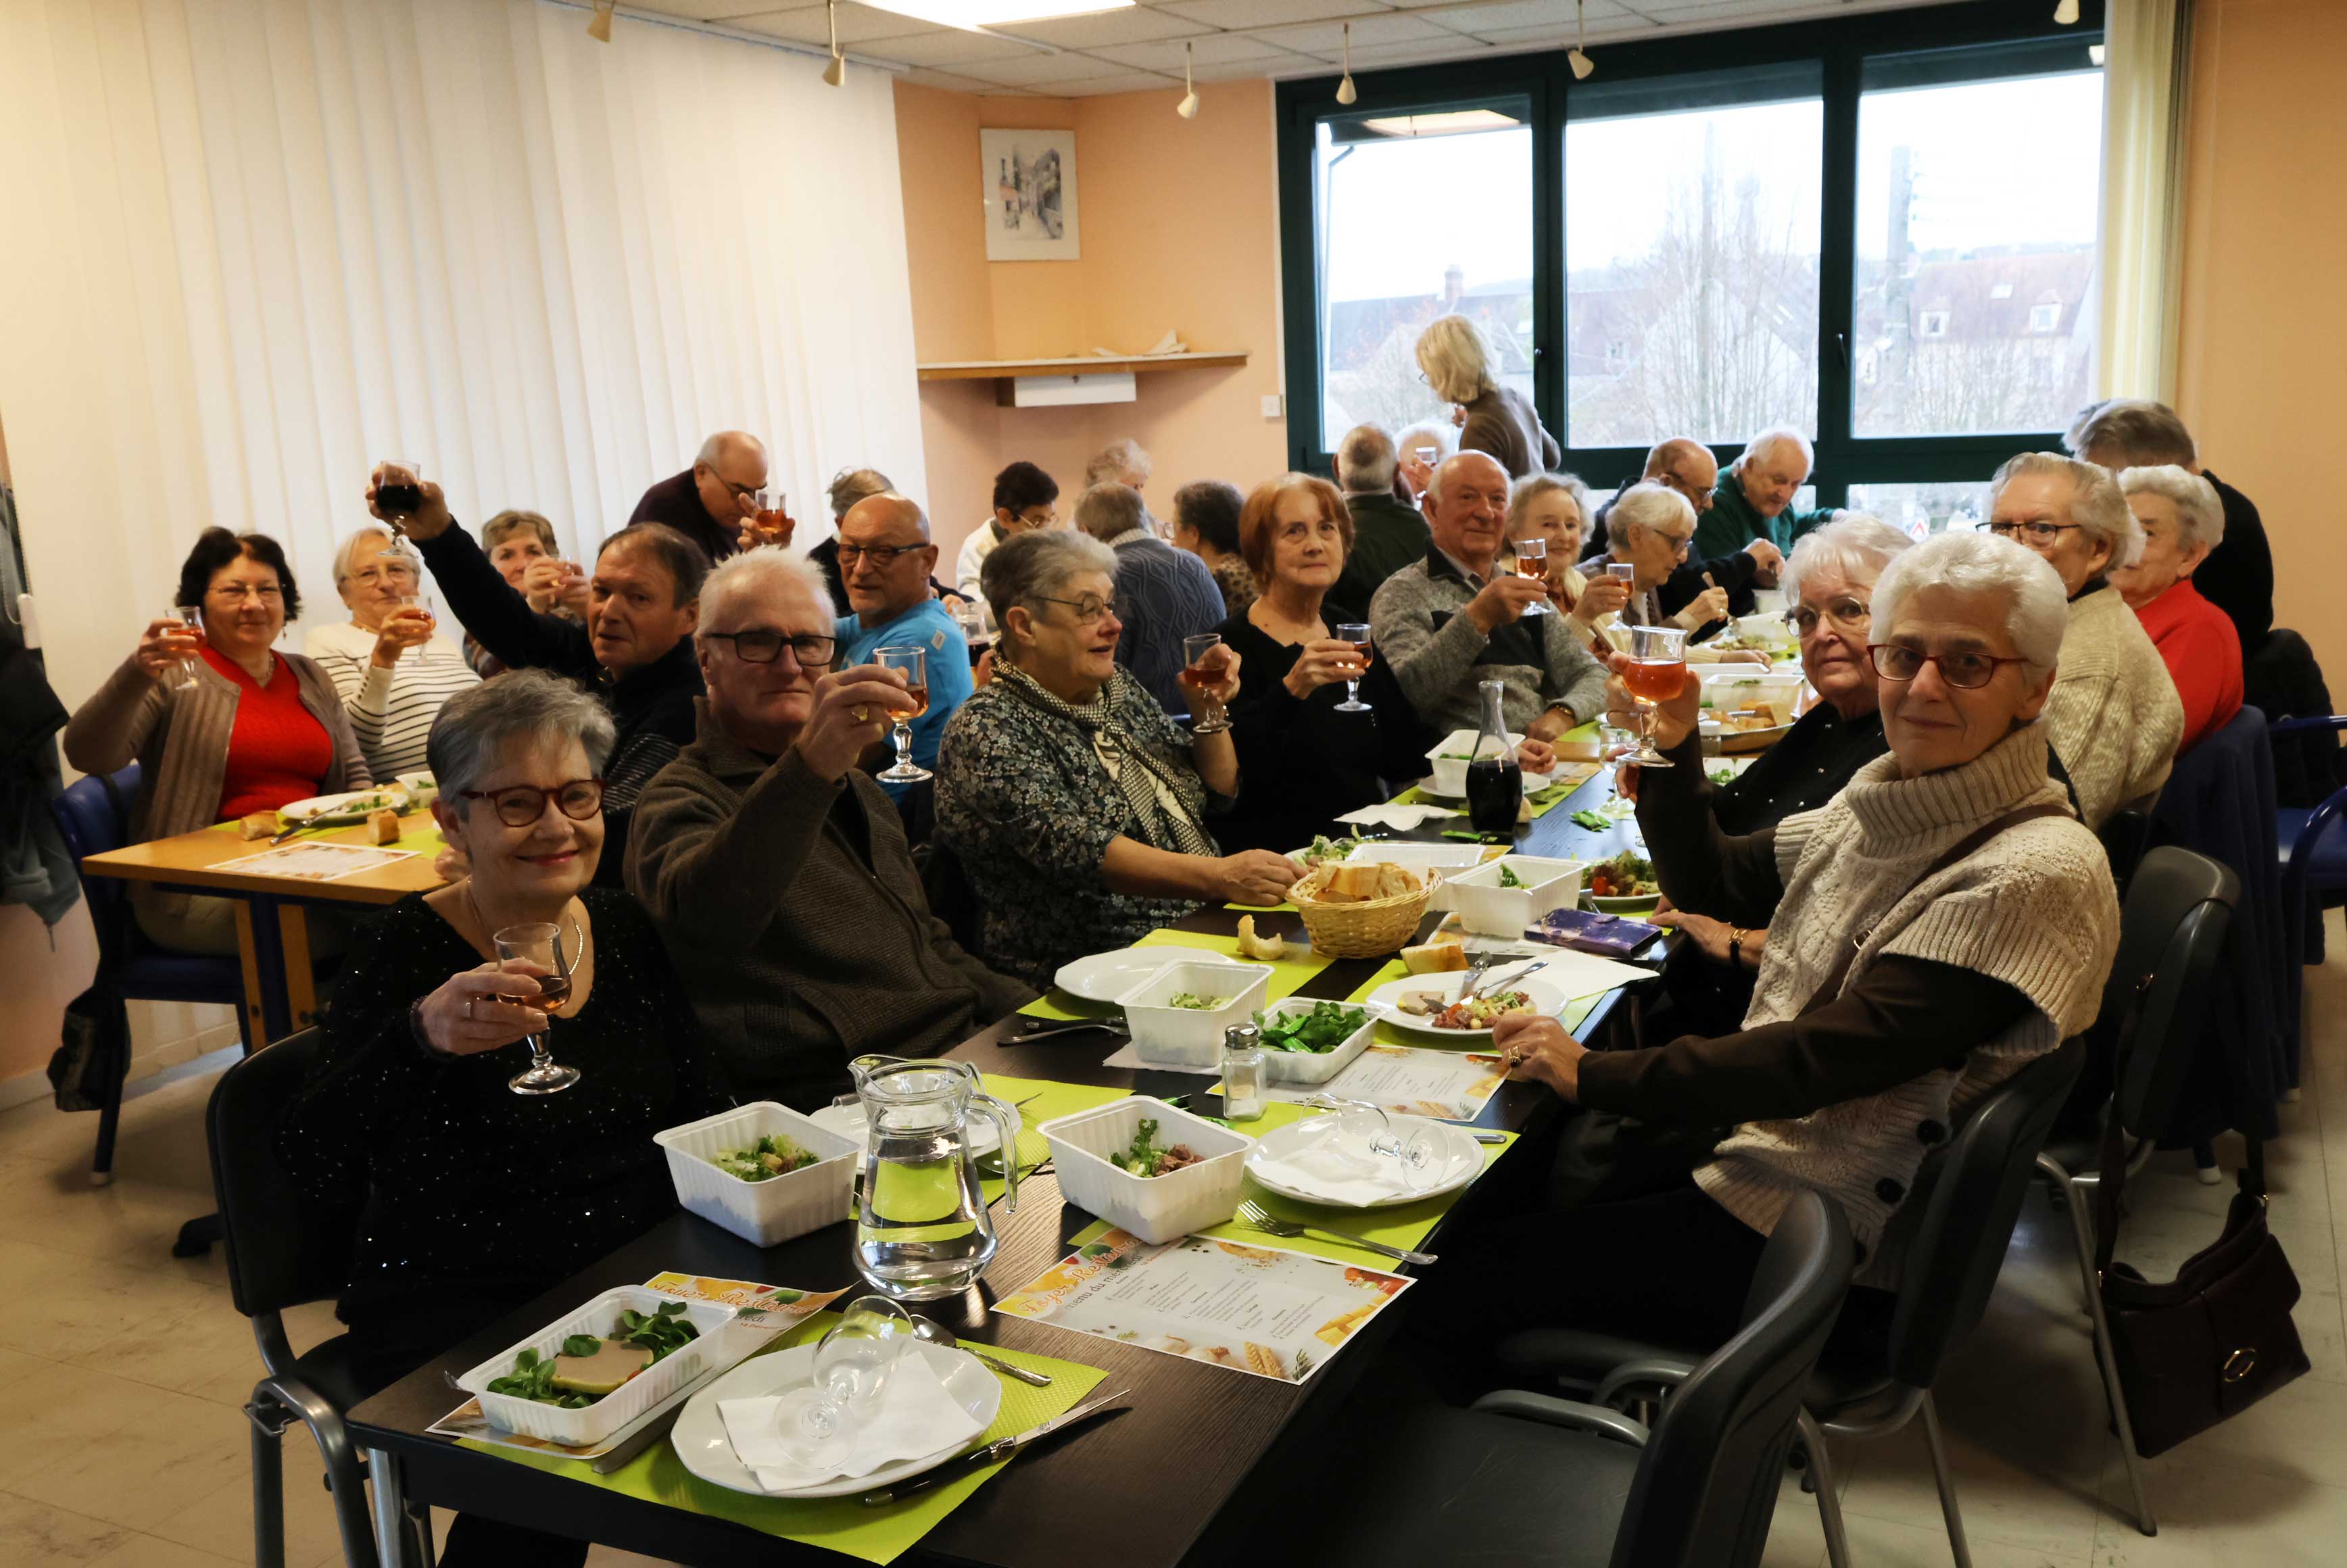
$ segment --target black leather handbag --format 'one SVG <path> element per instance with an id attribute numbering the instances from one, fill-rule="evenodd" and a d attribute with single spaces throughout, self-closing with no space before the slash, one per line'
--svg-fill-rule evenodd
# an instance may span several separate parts
<path id="1" fill-rule="evenodd" d="M 2267 1226 L 2262 1144 L 2254 1137 L 2219 1239 L 2185 1262 L 2172 1281 L 2154 1282 L 2113 1257 L 2126 1174 L 2125 1140 L 2114 1115 L 2105 1135 L 2097 1194 L 2096 1271 L 2121 1387 L 2127 1400 L 2137 1454 L 2149 1458 L 2232 1416 L 2310 1370 L 2291 1315 L 2301 1289 L 2284 1252 Z"/>

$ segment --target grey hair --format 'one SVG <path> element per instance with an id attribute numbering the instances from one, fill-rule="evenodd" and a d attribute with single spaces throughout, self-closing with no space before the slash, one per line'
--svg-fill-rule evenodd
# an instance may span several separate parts
<path id="1" fill-rule="evenodd" d="M 1875 585 L 1871 605 L 1872 625 L 1882 637 L 1895 632 L 1898 614 L 1907 593 L 1918 588 L 1938 586 L 1963 594 L 1995 592 L 2005 599 L 2004 627 L 2034 677 L 2041 678 L 2055 667 L 2068 621 L 2067 591 L 2061 578 L 2049 562 L 2026 547 L 1982 531 L 1963 530 L 1938 534 L 1901 553 L 1884 570 Z"/>
<path id="2" fill-rule="evenodd" d="M 1766 454 L 1768 449 L 1779 444 L 1788 444 L 1796 447 L 1801 455 L 1806 476 L 1815 470 L 1814 446 L 1803 432 L 1790 425 L 1779 425 L 1764 429 L 1750 439 L 1732 466 L 1739 474 L 1747 463 Z"/>
<path id="3" fill-rule="evenodd" d="M 2112 459 L 2111 467 L 2171 465 L 2188 467 L 2198 463 L 2197 444 L 2181 419 L 2166 405 L 2145 399 L 2116 398 L 2092 405 L 2084 410 L 2065 436 L 2065 446 L 2073 456 L 2083 458 L 2096 451 Z"/>
<path id="4" fill-rule="evenodd" d="M 1338 483 L 1344 490 L 1358 494 L 1381 493 L 1392 489 L 1398 460 L 1398 446 L 1383 428 L 1374 424 L 1357 425 L 1343 436 L 1334 456 Z"/>
<path id="5" fill-rule="evenodd" d="M 336 550 L 333 561 L 333 579 L 338 592 L 350 578 L 355 567 L 354 559 L 362 541 L 370 538 L 380 538 L 388 542 L 392 538 L 390 530 L 382 525 L 368 525 L 356 529 L 345 538 Z M 406 557 L 414 565 L 414 557 Z"/>
<path id="6" fill-rule="evenodd" d="M 1471 403 L 1490 390 L 1494 381 L 1490 372 L 1491 352 L 1480 329 L 1466 316 L 1454 313 L 1438 318 L 1425 328 L 1415 343 L 1415 359 L 1436 395 L 1450 403 Z"/>
<path id="7" fill-rule="evenodd" d="M 1993 476 L 1991 504 L 2013 478 L 2026 476 L 2067 477 L 2073 489 L 2066 519 L 2110 548 L 2109 568 L 2130 566 L 2142 551 L 2143 534 L 2111 472 L 2101 466 L 2054 453 L 2023 452 L 2007 460 Z"/>
<path id="8" fill-rule="evenodd" d="M 694 638 L 696 650 L 705 644 L 706 633 L 701 629 L 722 623 L 735 600 L 753 598 L 781 586 L 795 586 L 811 599 L 826 622 L 833 619 L 829 588 L 820 568 L 805 556 L 790 554 L 775 546 L 763 546 L 733 555 L 712 569 L 701 587 L 699 615 Z"/>
<path id="9" fill-rule="evenodd" d="M 1397 453 L 1407 452 L 1419 446 L 1432 444 L 1437 450 L 1436 466 L 1457 452 L 1458 427 L 1452 425 L 1446 420 L 1425 420 L 1406 427 L 1394 438 Z"/>
<path id="10" fill-rule="evenodd" d="M 826 494 L 835 525 L 855 504 L 871 496 L 893 491 L 895 487 L 888 477 L 876 469 L 866 467 L 842 470 L 830 480 Z"/>
<path id="11" fill-rule="evenodd" d="M 1913 547 L 1916 541 L 1904 532 L 1869 514 L 1843 511 L 1834 520 L 1800 538 L 1788 557 L 1782 575 L 1782 586 L 1788 605 L 1799 603 L 1802 580 L 1819 570 L 1835 570 L 1854 583 L 1874 584 L 1893 559 Z"/>
<path id="12" fill-rule="evenodd" d="M 2145 493 L 2164 497 L 2175 506 L 2180 528 L 2179 545 L 2202 544 L 2213 550 L 2224 538 L 2224 519 L 2221 501 L 2210 482 L 2179 466 L 2169 464 L 2127 467 L 2117 475 L 2117 483 L 2124 495 Z"/>
<path id="13" fill-rule="evenodd" d="M 1515 482 L 1512 488 L 1506 523 L 1511 533 L 1530 505 L 1545 495 L 1563 491 L 1572 497 L 1582 518 L 1583 542 L 1586 543 L 1591 531 L 1594 515 L 1589 487 L 1574 474 L 1541 473 L 1528 476 Z"/>
<path id="14" fill-rule="evenodd" d="M 1148 529 L 1150 518 L 1139 492 L 1121 483 L 1112 480 L 1092 483 L 1077 500 L 1073 512 L 1074 527 L 1094 538 L 1104 541 L 1114 538 L 1135 528 Z"/>
<path id="15" fill-rule="evenodd" d="M 615 723 L 605 705 L 575 684 L 539 669 L 511 670 L 446 699 L 435 719 L 427 743 L 426 761 L 444 799 L 461 811 L 461 793 L 475 788 L 496 765 L 504 748 L 513 741 L 577 740 L 584 750 L 589 773 L 600 776 L 617 740 Z"/>
<path id="16" fill-rule="evenodd" d="M 1697 518 L 1690 502 L 1675 489 L 1659 482 L 1644 481 L 1624 488 L 1617 496 L 1608 515 L 1609 539 L 1626 545 L 1625 530 L 1633 528 L 1657 532 L 1673 525 L 1683 524 L 1691 528 Z"/>
<path id="17" fill-rule="evenodd" d="M 1081 573 L 1096 572 L 1114 578 L 1118 561 L 1114 551 L 1090 534 L 1056 529 L 1020 533 L 1005 540 L 987 555 L 980 574 L 980 589 L 998 626 L 1008 627 L 1008 610 L 1021 605 L 1032 611 L 1045 600 L 1064 597 L 1069 580 Z"/>
<path id="18" fill-rule="evenodd" d="M 1144 481 L 1154 472 L 1148 454 L 1137 442 L 1130 438 L 1121 438 L 1109 444 L 1087 464 L 1086 481 L 1088 486 L 1095 486 L 1103 482 L 1120 480 L 1122 474 L 1135 471 Z"/>

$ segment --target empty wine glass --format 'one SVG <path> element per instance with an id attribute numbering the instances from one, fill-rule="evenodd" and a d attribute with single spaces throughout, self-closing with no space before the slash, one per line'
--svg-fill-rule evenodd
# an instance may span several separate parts
<path id="1" fill-rule="evenodd" d="M 1449 1162 L 1430 1127 L 1422 1123 L 1412 1126 L 1399 1125 L 1385 1109 L 1368 1102 L 1341 1101 L 1331 1147 L 1339 1157 L 1368 1175 L 1383 1174 L 1389 1161 L 1411 1192 L 1425 1192 L 1440 1184 Z"/>
<path id="2" fill-rule="evenodd" d="M 1365 623 L 1341 623 L 1333 628 L 1337 640 L 1352 642 L 1364 676 L 1371 661 L 1373 651 L 1372 628 Z M 1370 712 L 1370 705 L 1360 702 L 1358 695 L 1360 675 L 1347 679 L 1347 701 L 1336 705 L 1336 711 L 1351 712 Z"/>
<path id="3" fill-rule="evenodd" d="M 198 606 L 174 606 L 170 614 L 187 630 L 184 640 L 191 642 L 189 652 L 181 658 L 178 667 L 178 678 L 174 684 L 177 690 L 191 690 L 199 684 L 197 662 L 200 652 L 202 635 L 201 609 Z"/>
<path id="4" fill-rule="evenodd" d="M 926 670 L 926 650 L 917 646 L 884 647 L 876 651 L 875 662 L 883 668 L 899 671 L 907 681 L 906 707 L 892 706 L 896 764 L 876 776 L 882 781 L 909 783 L 932 778 L 931 772 L 914 764 L 910 758 L 911 722 L 928 712 L 929 698 Z"/>
<path id="5" fill-rule="evenodd" d="M 560 1091 L 579 1081 L 580 1073 L 576 1069 L 553 1062 L 545 1040 L 552 1012 L 568 999 L 571 983 L 572 962 L 564 955 L 560 927 L 546 923 L 522 923 L 501 928 L 492 937 L 502 967 L 515 973 L 531 973 L 538 982 L 536 994 L 500 996 L 500 1000 L 538 1009 L 548 1017 L 539 1030 L 527 1037 L 533 1059 L 531 1066 L 509 1080 L 508 1090 L 520 1095 L 540 1095 Z M 529 965 L 528 969 L 513 969 L 516 963 Z"/>
<path id="6" fill-rule="evenodd" d="M 895 1367 L 915 1337 L 912 1317 L 904 1307 L 886 1297 L 868 1294 L 851 1302 L 816 1347 L 810 1383 L 782 1394 L 775 1409 L 776 1434 L 786 1454 L 797 1464 L 825 1471 L 836 1465 L 854 1435 L 870 1422 Z"/>

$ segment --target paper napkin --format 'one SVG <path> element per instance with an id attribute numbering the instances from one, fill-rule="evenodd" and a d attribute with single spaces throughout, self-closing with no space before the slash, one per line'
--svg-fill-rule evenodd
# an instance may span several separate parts
<path id="1" fill-rule="evenodd" d="M 1332 1145 L 1337 1134 L 1332 1132 L 1293 1155 L 1280 1160 L 1263 1156 L 1252 1163 L 1258 1181 L 1265 1178 L 1319 1202 L 1346 1206 L 1365 1206 L 1410 1193 L 1396 1161 L 1365 1153 L 1352 1158 Z"/>
<path id="2" fill-rule="evenodd" d="M 1339 816 L 1335 820 L 1346 824 L 1383 826 L 1395 831 L 1407 831 L 1419 827 L 1429 820 L 1458 816 L 1461 814 L 1450 808 L 1419 804 L 1397 804 L 1389 803 L 1364 807 Z"/>
<path id="3" fill-rule="evenodd" d="M 718 1409 L 737 1456 L 769 1492 L 789 1492 L 840 1477 L 859 1476 L 896 1461 L 918 1458 L 970 1442 L 984 1428 L 950 1396 L 925 1356 L 909 1348 L 891 1369 L 876 1410 L 827 1465 L 809 1466 L 797 1462 L 784 1450 L 777 1430 L 777 1417 L 786 1403 L 794 1412 L 813 1392 L 805 1387 L 778 1395 L 718 1401 Z"/>

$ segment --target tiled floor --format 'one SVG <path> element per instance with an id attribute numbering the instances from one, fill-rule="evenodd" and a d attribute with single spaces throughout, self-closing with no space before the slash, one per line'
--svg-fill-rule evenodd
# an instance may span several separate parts
<path id="1" fill-rule="evenodd" d="M 35 1104 L 0 1114 L 0 1386 L 10 1389 L 0 1428 L 0 1563 L 9 1567 L 212 1568 L 251 1560 L 246 1425 L 238 1409 L 259 1370 L 249 1332 L 232 1309 L 219 1260 L 174 1261 L 167 1247 L 180 1221 L 210 1206 L 200 1115 L 210 1077 L 185 1068 L 126 1107 L 116 1184 L 94 1190 L 84 1175 L 95 1121 Z M 2315 1370 L 2266 1402 L 2148 1465 L 2159 1535 L 2142 1537 L 2127 1516 L 2125 1475 L 2106 1423 L 2065 1222 L 2033 1198 L 1987 1317 L 1942 1377 L 1940 1399 L 1975 1562 L 1983 1568 L 2269 1568 L 2347 1563 L 2347 1334 L 2338 1250 L 2347 1232 L 2347 945 L 2334 918 L 2330 966 L 2309 979 L 2307 1080 L 2302 1102 L 2284 1109 L 2287 1135 L 2270 1153 L 2273 1223 L 2304 1287 L 2298 1319 Z M 1855 1559 L 1866 1568 L 1939 1568 L 1950 1561 L 1921 1433 L 1912 1429 L 1885 1440 L 1837 1446 Z M 2228 1189 L 2200 1186 L 2182 1159 L 2162 1157 L 2138 1186 L 2121 1253 L 2157 1278 L 2215 1235 Z M 290 1563 L 304 1568 L 340 1560 L 313 1448 L 297 1427 L 284 1440 Z M 1771 1568 L 1819 1568 L 1824 1554 L 1813 1501 L 1788 1481 L 1766 1560 Z M 327 1333 L 331 1316 L 321 1307 L 294 1315 L 297 1345 Z M 643 1561 L 599 1551 L 596 1568 Z"/>

